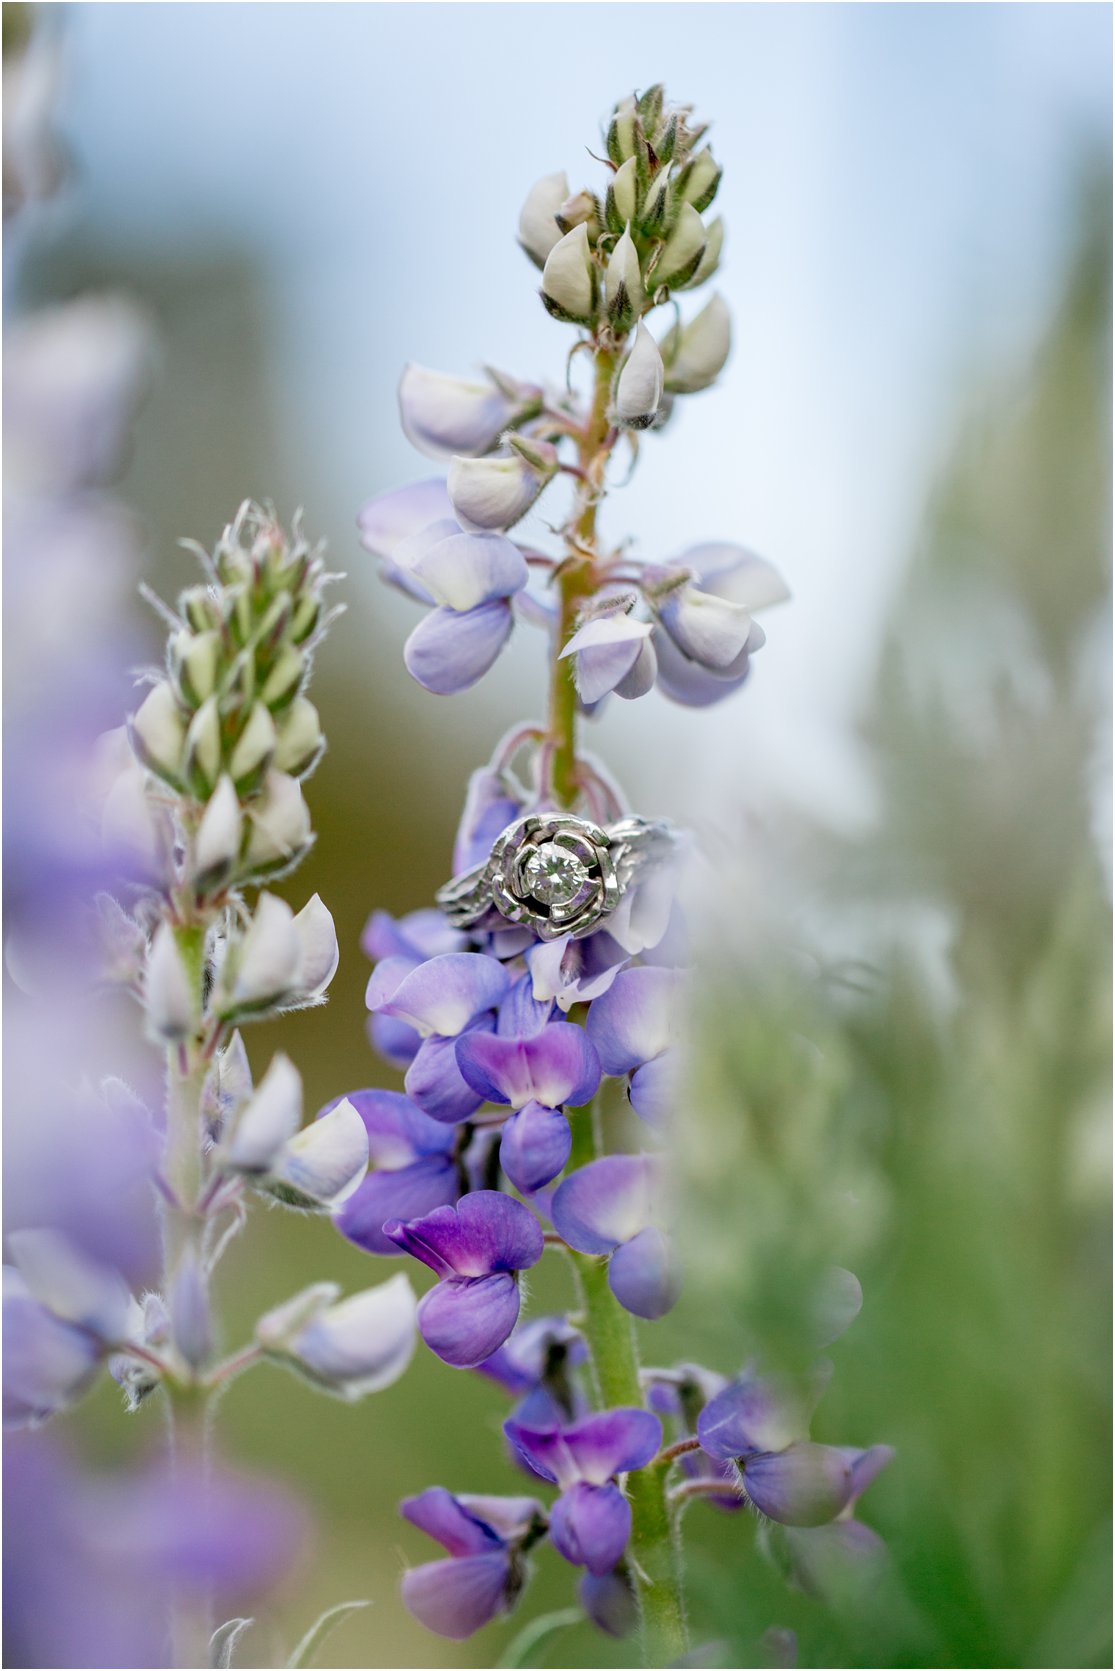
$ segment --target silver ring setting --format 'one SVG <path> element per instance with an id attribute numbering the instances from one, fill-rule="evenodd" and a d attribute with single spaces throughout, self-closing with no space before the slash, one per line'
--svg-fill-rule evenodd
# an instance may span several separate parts
<path id="1" fill-rule="evenodd" d="M 530 928 L 541 940 L 552 940 L 568 935 L 578 939 L 594 931 L 617 907 L 636 877 L 650 865 L 661 862 L 675 843 L 674 831 L 669 824 L 630 816 L 605 827 L 568 813 L 528 813 L 499 834 L 486 861 L 454 878 L 437 892 L 437 902 L 455 928 L 485 931 L 509 923 Z"/>

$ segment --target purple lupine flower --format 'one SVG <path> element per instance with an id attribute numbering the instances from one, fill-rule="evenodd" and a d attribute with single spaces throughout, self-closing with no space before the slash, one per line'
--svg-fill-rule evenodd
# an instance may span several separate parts
<path id="1" fill-rule="evenodd" d="M 719 701 L 743 684 L 750 670 L 750 657 L 764 642 L 763 630 L 750 618 L 753 612 L 789 598 L 789 591 L 773 566 L 745 549 L 727 543 L 696 546 L 682 554 L 670 568 L 655 572 L 646 591 L 656 618 L 653 640 L 657 656 L 657 684 L 666 696 L 683 705 L 701 707 Z"/>
<path id="2" fill-rule="evenodd" d="M 390 957 L 409 958 L 414 968 L 428 958 L 463 950 L 466 944 L 465 937 L 449 925 L 443 913 L 435 909 L 422 909 L 396 919 L 380 909 L 371 914 L 362 935 L 361 947 L 373 964 Z M 369 1018 L 369 1037 L 373 1047 L 393 1065 L 404 1068 L 409 1065 L 421 1043 L 420 1035 L 407 1023 L 385 1013 L 374 1013 Z"/>
<path id="3" fill-rule="evenodd" d="M 571 1422 L 590 1412 L 573 1372 L 587 1360 L 587 1349 L 582 1335 L 563 1317 L 542 1317 L 518 1326 L 504 1346 L 476 1368 L 518 1398 L 512 1415 L 530 1428 Z"/>
<path id="4" fill-rule="evenodd" d="M 546 1531 L 546 1517 L 542 1504 L 531 1498 L 454 1495 L 443 1488 L 433 1487 L 399 1505 L 403 1517 L 443 1545 L 450 1558 L 407 1570 L 402 1579 L 402 1595 L 405 1606 L 427 1629 L 454 1640 L 463 1640 L 499 1615 L 514 1608 L 525 1579 L 524 1551 Z"/>
<path id="5" fill-rule="evenodd" d="M 680 1288 L 680 1279 L 669 1243 L 662 1229 L 662 1179 L 660 1162 L 646 1154 L 605 1156 L 588 1164 L 563 1181 L 554 1194 L 551 1215 L 555 1229 L 570 1246 L 583 1253 L 609 1257 L 608 1278 L 613 1292 L 623 1307 L 638 1316 L 653 1320 L 665 1314 L 676 1301 Z"/>
<path id="6" fill-rule="evenodd" d="M 598 1575 L 611 1572 L 624 1555 L 631 1526 L 631 1508 L 615 1481 L 615 1475 L 645 1466 L 660 1448 L 662 1431 L 658 1418 L 644 1409 L 620 1408 L 593 1414 L 569 1426 L 530 1427 L 512 1418 L 504 1423 L 504 1432 L 517 1453 L 542 1477 L 560 1486 L 561 1494 L 551 1509 L 550 1536 L 556 1548 L 571 1563 Z"/>
<path id="7" fill-rule="evenodd" d="M 894 1448 L 880 1444 L 862 1452 L 852 1452 L 853 1491 L 839 1516 L 827 1525 L 809 1528 L 786 1526 L 781 1529 L 781 1543 L 786 1553 L 791 1575 L 801 1588 L 831 1604 L 858 1592 L 875 1578 L 886 1555 L 886 1545 L 874 1530 L 853 1517 L 857 1500 L 894 1457 Z"/>
<path id="8" fill-rule="evenodd" d="M 640 697 L 653 687 L 657 670 L 657 658 L 652 638 L 653 628 L 650 623 L 637 618 L 632 612 L 636 599 L 634 594 L 628 593 L 599 604 L 588 619 L 584 620 L 570 638 L 561 653 L 563 658 L 574 657 L 574 674 L 577 691 L 582 703 L 591 707 L 613 691 L 619 696 L 630 700 Z"/>
<path id="9" fill-rule="evenodd" d="M 663 1120 L 672 1106 L 675 1086 L 672 1046 L 677 1030 L 677 1019 L 685 978 L 676 970 L 652 966 L 624 969 L 605 993 L 593 1002 L 585 1027 L 595 1046 L 605 1074 L 628 1077 L 628 1097 L 637 1114 L 651 1122 Z"/>
<path id="10" fill-rule="evenodd" d="M 492 450 L 502 435 L 511 427 L 536 413 L 541 407 L 543 390 L 489 370 L 486 383 L 479 383 L 437 372 L 410 362 L 403 371 L 398 393 L 401 422 L 405 435 L 417 449 L 432 458 L 447 459 L 457 455 L 479 457 Z"/>
<path id="11" fill-rule="evenodd" d="M 3 1418 L 5 1428 L 37 1424 L 72 1404 L 93 1384 L 104 1357 L 104 1347 L 88 1330 L 59 1318 L 35 1299 L 14 1267 L 3 1266 Z"/>
<path id="12" fill-rule="evenodd" d="M 873 1459 L 873 1452 L 813 1443 L 806 1438 L 812 1400 L 799 1389 L 746 1373 L 713 1398 L 698 1418 L 698 1436 L 704 1451 L 717 1460 L 735 1463 L 748 1499 L 767 1517 L 788 1526 L 817 1527 L 832 1521 L 850 1504 L 882 1464 Z"/>
<path id="13" fill-rule="evenodd" d="M 441 1206 L 452 1206 L 461 1195 L 461 1180 L 454 1158 L 455 1136 L 451 1129 L 428 1116 L 404 1094 L 379 1089 L 368 1089 L 350 1093 L 347 1099 L 361 1116 L 368 1134 L 369 1157 L 372 1170 L 334 1216 L 334 1223 L 346 1238 L 370 1253 L 394 1256 L 398 1249 L 383 1233 L 384 1222 L 419 1218 Z M 326 1104 L 323 1115 L 337 1104 Z"/>
<path id="14" fill-rule="evenodd" d="M 586 1571 L 580 1579 L 577 1589 L 578 1600 L 591 1621 L 606 1634 L 619 1638 L 633 1634 L 638 1620 L 636 1596 L 625 1568 L 622 1564 L 611 1572 L 600 1574 Z"/>
<path id="15" fill-rule="evenodd" d="M 383 1226 L 383 1234 L 393 1243 L 431 1267 L 440 1282 L 422 1298 L 418 1312 L 419 1329 L 428 1346 L 445 1362 L 457 1367 L 474 1367 L 490 1357 L 510 1336 L 521 1309 L 517 1272 L 533 1267 L 543 1255 L 543 1233 L 535 1216 L 520 1203 L 493 1190 L 480 1190 L 463 1197 L 456 1206 L 445 1206 L 407 1224 L 392 1220 Z"/>
<path id="16" fill-rule="evenodd" d="M 692 1363 L 685 1363 L 668 1370 L 649 1370 L 644 1372 L 649 1407 L 662 1417 L 672 1440 L 695 1437 L 697 1420 L 703 1407 L 729 1383 L 727 1377 Z M 737 1471 L 732 1464 L 715 1460 L 701 1450 L 693 1450 L 678 1458 L 679 1469 L 687 1479 L 713 1483 L 723 1481 L 723 1494 L 711 1495 L 703 1499 L 720 1509 L 735 1513 L 744 1507 L 744 1499 L 739 1489 Z"/>
<path id="17" fill-rule="evenodd" d="M 521 801 L 510 792 L 504 775 L 486 765 L 470 775 L 465 803 L 454 842 L 453 864 L 454 873 L 459 874 L 486 860 L 497 836 L 520 816 L 524 809 Z"/>
<path id="18" fill-rule="evenodd" d="M 363 546 L 381 560 L 382 577 L 433 609 L 408 638 L 403 657 L 412 676 L 429 691 L 444 696 L 470 687 L 489 670 L 510 634 L 513 622 L 511 599 L 527 585 L 528 571 L 521 549 L 500 533 L 466 531 L 455 513 L 443 480 L 419 482 L 380 496 L 365 506 L 358 519 Z"/>
<path id="19" fill-rule="evenodd" d="M 521 1109 L 534 1102 L 552 1110 L 565 1105 L 582 1106 L 595 1095 L 601 1076 L 596 1051 L 582 1028 L 567 1022 L 551 1022 L 532 1036 L 518 1038 L 473 1032 L 458 1039 L 456 1048 L 457 1062 L 466 1081 L 488 1101 Z"/>
<path id="20" fill-rule="evenodd" d="M 369 981 L 366 998 L 368 1009 L 396 1017 L 414 1028 L 422 1036 L 456 1037 L 488 1010 L 494 1008 L 509 988 L 510 978 L 503 965 L 481 953 L 463 952 L 438 955 L 415 965 L 407 957 L 389 957 L 378 963 Z"/>

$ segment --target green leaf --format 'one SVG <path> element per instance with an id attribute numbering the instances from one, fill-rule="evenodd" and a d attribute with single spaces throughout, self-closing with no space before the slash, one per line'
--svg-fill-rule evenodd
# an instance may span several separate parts
<path id="1" fill-rule="evenodd" d="M 322 1613 L 298 1644 L 287 1662 L 288 1669 L 310 1666 L 318 1650 L 337 1626 L 349 1615 L 370 1605 L 365 1599 L 338 1604 Z"/>

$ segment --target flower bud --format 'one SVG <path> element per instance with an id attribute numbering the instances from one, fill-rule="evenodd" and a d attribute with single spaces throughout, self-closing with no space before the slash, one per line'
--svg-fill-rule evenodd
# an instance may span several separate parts
<path id="1" fill-rule="evenodd" d="M 273 768 L 266 773 L 261 797 L 248 805 L 249 833 L 244 859 L 245 869 L 255 875 L 273 874 L 287 869 L 307 851 L 313 839 L 310 817 L 298 780 Z"/>
<path id="2" fill-rule="evenodd" d="M 645 301 L 639 258 L 628 227 L 616 243 L 607 263 L 604 280 L 604 292 L 609 321 L 616 330 L 624 330 L 640 315 Z"/>
<path id="3" fill-rule="evenodd" d="M 349 1099 L 343 1099 L 332 1110 L 304 1128 L 284 1144 L 269 1170 L 268 1191 L 288 1205 L 308 1209 L 335 1211 L 363 1182 L 368 1167 L 368 1132 L 360 1115 Z"/>
<path id="4" fill-rule="evenodd" d="M 182 592 L 179 598 L 179 608 L 193 632 L 199 634 L 219 628 L 221 621 L 219 603 L 208 586 L 198 585 Z"/>
<path id="5" fill-rule="evenodd" d="M 95 897 L 101 978 L 112 984 L 136 985 L 141 978 L 146 952 L 146 937 L 141 927 L 110 894 L 102 892 Z"/>
<path id="6" fill-rule="evenodd" d="M 204 1082 L 201 1103 L 202 1116 L 210 1136 L 216 1141 L 228 1123 L 252 1094 L 253 1086 L 250 1065 L 240 1032 L 236 1029 L 225 1047 L 217 1052 Z"/>
<path id="7" fill-rule="evenodd" d="M 212 792 L 220 772 L 222 750 L 221 721 L 216 695 L 207 698 L 193 716 L 186 736 L 185 768 L 187 779 L 199 798 L 207 798 Z"/>
<path id="8" fill-rule="evenodd" d="M 324 744 L 318 713 L 310 699 L 301 696 L 296 698 L 278 721 L 274 763 L 277 769 L 299 778 L 307 774 L 320 757 Z"/>
<path id="9" fill-rule="evenodd" d="M 702 284 L 714 274 L 719 267 L 724 238 L 724 224 L 721 217 L 717 217 L 707 228 L 707 241 L 705 250 L 691 279 L 683 286 L 677 288 L 695 288 Z"/>
<path id="10" fill-rule="evenodd" d="M 320 600 L 316 595 L 308 593 L 302 597 L 293 610 L 289 630 L 291 641 L 295 644 L 302 644 L 314 631 L 320 618 L 321 610 Z"/>
<path id="11" fill-rule="evenodd" d="M 636 219 L 638 204 L 637 162 L 631 157 L 616 170 L 609 184 L 606 202 L 606 216 L 613 230 L 620 231 Z"/>
<path id="12" fill-rule="evenodd" d="M 407 1277 L 400 1273 L 385 1283 L 335 1304 L 336 1289 L 332 1284 L 318 1284 L 259 1319 L 255 1336 L 266 1353 L 282 1360 L 320 1388 L 350 1402 L 390 1385 L 402 1375 L 413 1353 L 416 1330 L 416 1300 Z"/>
<path id="13" fill-rule="evenodd" d="M 663 392 L 664 374 L 662 358 L 657 344 L 645 325 L 640 323 L 637 329 L 634 344 L 621 370 L 616 388 L 615 405 L 615 420 L 626 428 L 645 429 L 652 423 Z"/>
<path id="14" fill-rule="evenodd" d="M 683 200 L 691 205 L 698 213 L 702 213 L 712 202 L 716 195 L 722 175 L 722 169 L 715 161 L 710 151 L 706 148 L 693 157 L 684 171 L 680 186 L 680 194 Z"/>
<path id="15" fill-rule="evenodd" d="M 230 1133 L 223 1138 L 218 1152 L 222 1164 L 226 1169 L 250 1175 L 262 1175 L 268 1173 L 283 1147 L 300 1129 L 302 1114 L 302 1082 L 296 1069 L 286 1054 L 278 1053 L 273 1058 L 262 1080 L 236 1120 Z"/>
<path id="16" fill-rule="evenodd" d="M 210 630 L 198 633 L 184 630 L 171 637 L 169 648 L 170 662 L 174 677 L 184 700 L 195 709 L 214 691 L 218 674 L 220 642 L 218 632 Z"/>
<path id="17" fill-rule="evenodd" d="M 268 709 L 275 710 L 281 708 L 291 701 L 298 691 L 305 677 L 307 665 L 305 654 L 288 644 L 281 649 L 264 682 L 259 696 Z"/>
<path id="18" fill-rule="evenodd" d="M 669 167 L 662 167 L 652 181 L 638 221 L 639 229 L 647 237 L 661 236 L 664 230 L 670 201 L 671 171 Z"/>
<path id="19" fill-rule="evenodd" d="M 519 448 L 507 456 L 481 459 L 453 458 L 448 474 L 447 488 L 456 516 L 466 528 L 478 531 L 507 529 L 522 517 L 557 470 L 557 451 L 549 443 L 529 443 L 530 459 Z M 522 442 L 520 437 L 512 437 L 511 442 Z"/>
<path id="20" fill-rule="evenodd" d="M 480 383 L 445 375 L 411 363 L 404 371 L 399 390 L 399 403 L 403 430 L 412 444 L 429 457 L 444 458 L 456 455 L 478 457 L 492 450 L 505 429 L 539 409 L 541 392 L 528 385 L 518 385 L 509 380 Z"/>
<path id="21" fill-rule="evenodd" d="M 161 679 L 151 690 L 130 722 L 129 731 L 134 752 L 148 768 L 173 786 L 180 787 L 182 783 L 183 751 L 186 739 L 186 725 L 170 682 Z"/>
<path id="22" fill-rule="evenodd" d="M 568 196 L 559 206 L 555 215 L 557 226 L 562 233 L 567 233 L 582 224 L 586 225 L 590 240 L 594 240 L 600 230 L 597 200 L 589 191 L 583 189 Z"/>
<path id="23" fill-rule="evenodd" d="M 699 214 L 689 203 L 683 203 L 676 222 L 666 241 L 653 275 L 656 282 L 678 287 L 694 275 L 706 246 L 707 235 Z"/>
<path id="24" fill-rule="evenodd" d="M 248 719 L 232 751 L 229 770 L 237 789 L 241 794 L 255 787 L 260 781 L 274 754 L 277 739 L 274 720 L 265 704 L 257 701 L 251 709 Z"/>
<path id="25" fill-rule="evenodd" d="M 263 892 L 258 898 L 250 926 L 239 945 L 229 946 L 222 978 L 224 990 L 219 1009 L 223 1017 L 256 1012 L 269 1008 L 286 996 L 295 985 L 302 959 L 302 948 L 291 907 L 273 895 Z"/>
<path id="26" fill-rule="evenodd" d="M 731 348 L 731 315 L 720 294 L 714 294 L 704 308 L 684 327 L 673 326 L 663 342 L 662 350 L 666 368 L 665 387 L 673 393 L 690 394 L 709 388 L 723 368 Z"/>
<path id="27" fill-rule="evenodd" d="M 591 322 L 595 304 L 595 277 L 591 258 L 587 228 L 582 224 L 560 238 L 547 256 L 543 270 L 542 295 L 544 303 L 553 316 L 563 321 L 585 324 Z"/>
<path id="28" fill-rule="evenodd" d="M 298 993 L 303 1003 L 319 1001 L 335 975 L 340 959 L 335 925 L 331 914 L 316 892 L 293 920 L 293 927 L 298 938 L 300 954 L 297 981 Z"/>
<path id="29" fill-rule="evenodd" d="M 548 256 L 562 235 L 554 217 L 570 192 L 565 172 L 559 172 L 541 178 L 531 189 L 520 213 L 518 234 L 519 244 L 540 269 L 544 266 Z"/>
<path id="30" fill-rule="evenodd" d="M 206 807 L 193 844 L 191 869 L 194 882 L 199 891 L 205 891 L 226 880 L 233 870 L 239 857 L 243 830 L 240 803 L 230 777 L 226 773 L 220 780 Z"/>
<path id="31" fill-rule="evenodd" d="M 169 1295 L 171 1330 L 174 1345 L 185 1363 L 193 1370 L 200 1369 L 212 1351 L 212 1330 L 208 1291 L 203 1272 L 194 1250 L 188 1247 L 183 1254 L 174 1273 Z"/>
<path id="32" fill-rule="evenodd" d="M 609 126 L 607 137 L 607 149 L 610 160 L 618 167 L 628 160 L 634 160 L 637 145 L 636 134 L 636 102 L 634 97 L 627 97 L 617 105 Z"/>
<path id="33" fill-rule="evenodd" d="M 156 931 L 147 958 L 144 987 L 144 999 L 148 1031 L 157 1042 L 172 1043 L 183 1041 L 191 1035 L 196 1024 L 199 997 L 178 945 L 173 928 L 165 920 Z"/>

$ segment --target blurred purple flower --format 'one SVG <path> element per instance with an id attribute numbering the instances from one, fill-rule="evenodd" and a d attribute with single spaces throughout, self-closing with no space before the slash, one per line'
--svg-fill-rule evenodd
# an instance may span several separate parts
<path id="1" fill-rule="evenodd" d="M 443 1488 L 433 1487 L 399 1505 L 404 1517 L 444 1546 L 450 1558 L 407 1570 L 401 1583 L 405 1607 L 430 1631 L 461 1641 L 516 1604 L 524 1579 L 523 1551 L 545 1532 L 546 1518 L 541 1504 L 530 1498 L 455 1496 Z"/>
<path id="2" fill-rule="evenodd" d="M 625 1309 L 650 1320 L 660 1317 L 675 1304 L 680 1288 L 680 1279 L 668 1241 L 662 1229 L 662 1182 L 660 1162 L 648 1155 L 613 1155 L 593 1161 L 564 1180 L 554 1194 L 551 1216 L 555 1229 L 570 1246 L 583 1253 L 609 1257 L 608 1278 L 613 1292 Z"/>

